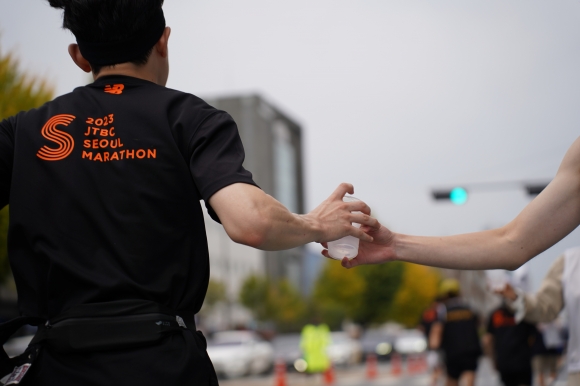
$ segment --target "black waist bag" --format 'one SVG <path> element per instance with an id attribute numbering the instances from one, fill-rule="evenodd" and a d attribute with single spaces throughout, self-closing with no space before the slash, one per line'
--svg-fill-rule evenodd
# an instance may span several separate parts
<path id="1" fill-rule="evenodd" d="M 139 300 L 123 300 L 113 302 L 86 304 L 73 307 L 55 318 L 48 321 L 34 317 L 20 317 L 0 325 L 0 342 L 4 343 L 22 326 L 28 324 L 40 326 L 30 344 L 30 348 L 46 347 L 60 353 L 76 353 L 128 349 L 148 346 L 156 344 L 171 334 L 181 333 L 184 329 L 189 328 L 195 331 L 195 324 L 193 315 L 185 319 L 187 323 L 180 317 L 170 310 L 154 302 Z M 16 358 L 9 358 L 3 349 L 0 353 L 0 373 L 13 370 Z"/>

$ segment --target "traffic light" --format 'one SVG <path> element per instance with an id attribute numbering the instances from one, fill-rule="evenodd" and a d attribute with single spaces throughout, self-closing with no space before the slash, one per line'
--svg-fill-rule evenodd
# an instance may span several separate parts
<path id="1" fill-rule="evenodd" d="M 527 184 L 526 186 L 525 184 L 525 189 L 530 196 L 535 196 L 539 194 L 546 188 L 547 184 Z"/>
<path id="2" fill-rule="evenodd" d="M 466 189 L 462 187 L 456 187 L 450 190 L 438 190 L 432 191 L 432 195 L 435 200 L 447 200 L 451 202 L 456 205 L 462 205 L 466 203 L 468 199 L 468 193 Z"/>

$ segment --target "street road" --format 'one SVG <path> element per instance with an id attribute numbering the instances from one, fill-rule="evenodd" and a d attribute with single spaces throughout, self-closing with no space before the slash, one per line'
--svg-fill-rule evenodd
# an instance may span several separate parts
<path id="1" fill-rule="evenodd" d="M 429 375 L 426 371 L 422 370 L 414 374 L 409 374 L 405 371 L 400 375 L 393 375 L 390 363 L 380 363 L 378 366 L 378 373 L 376 378 L 369 380 L 366 376 L 366 368 L 364 364 L 351 367 L 347 369 L 338 369 L 334 371 L 335 380 L 333 385 L 338 386 L 431 386 L 431 379 Z M 220 386 L 277 386 L 274 373 L 269 375 L 260 377 L 250 377 L 231 380 L 220 380 Z M 482 359 L 477 374 L 476 386 L 501 386 L 501 384 L 488 359 Z M 322 375 L 307 375 L 291 372 L 286 375 L 286 386 L 324 386 L 325 383 Z M 444 384 L 442 379 L 440 385 Z"/>

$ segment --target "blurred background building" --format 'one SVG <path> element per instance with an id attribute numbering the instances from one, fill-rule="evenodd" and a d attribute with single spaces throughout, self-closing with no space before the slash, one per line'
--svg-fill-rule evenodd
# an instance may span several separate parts
<path id="1" fill-rule="evenodd" d="M 274 197 L 294 213 L 304 213 L 304 188 L 302 142 L 302 130 L 299 124 L 258 95 L 247 95 L 208 99 L 208 103 L 229 113 L 236 121 L 245 150 L 246 156 L 244 167 L 252 172 L 255 182 L 268 194 Z M 274 281 L 285 278 L 296 288 L 305 288 L 305 278 L 314 279 L 304 275 L 304 247 L 283 251 L 262 251 L 234 243 L 229 238 L 221 225 L 213 221 L 206 212 L 206 227 L 210 254 L 211 278 L 225 284 L 227 300 L 221 311 L 213 313 L 225 317 L 215 321 L 220 324 L 227 323 L 230 327 L 240 324 L 245 324 L 251 320 L 250 315 L 237 302 L 242 284 L 252 274 L 263 275 Z"/>

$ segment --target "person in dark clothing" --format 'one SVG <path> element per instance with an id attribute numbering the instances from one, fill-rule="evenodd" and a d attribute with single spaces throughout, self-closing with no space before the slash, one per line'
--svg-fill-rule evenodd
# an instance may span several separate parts
<path id="1" fill-rule="evenodd" d="M 475 381 L 475 372 L 477 368 L 478 360 L 482 352 L 477 330 L 478 318 L 473 312 L 460 298 L 460 291 L 459 282 L 454 279 L 446 279 L 441 284 L 441 292 L 447 296 L 444 303 L 445 311 L 440 320 L 432 325 L 430 336 L 430 347 L 435 349 L 439 348 L 444 352 L 447 375 L 447 386 L 457 386 L 461 378 L 467 386 L 473 386 Z"/>
<path id="2" fill-rule="evenodd" d="M 21 317 L 0 326 L 0 337 L 5 341 L 15 327 L 31 322 L 40 327 L 26 353 L 16 359 L 0 356 L 2 383 L 37 385 L 209 385 L 218 384 L 202 333 L 196 331 L 194 316 L 203 304 L 209 278 L 209 256 L 200 199 L 204 201 L 211 218 L 222 223 L 231 240 L 265 250 L 289 249 L 312 241 L 328 241 L 351 235 L 369 241 L 373 239 L 351 223 L 376 224 L 364 202 L 344 203 L 343 196 L 354 191 L 352 185 L 342 183 L 328 200 L 306 215 L 291 214 L 283 205 L 257 187 L 250 172 L 243 168 L 244 150 L 233 118 L 192 95 L 165 88 L 169 72 L 168 45 L 171 30 L 166 26 L 161 0 L 48 0 L 52 6 L 64 10 L 64 27 L 71 30 L 78 42 L 69 46 L 69 55 L 82 70 L 92 73 L 95 81 L 34 110 L 24 112 L 0 122 L 0 207 L 11 205 L 8 252 L 17 288 Z"/>
<path id="3" fill-rule="evenodd" d="M 429 338 L 433 324 L 442 319 L 441 316 L 445 311 L 444 305 L 442 303 L 442 297 L 437 297 L 431 305 L 422 313 L 419 329 L 423 331 L 428 342 L 429 342 Z M 426 360 L 429 369 L 431 373 L 431 385 L 438 385 L 442 371 L 441 362 L 441 355 L 438 350 L 429 347 Z"/>
<path id="4" fill-rule="evenodd" d="M 532 349 L 537 331 L 534 325 L 524 322 L 516 323 L 515 315 L 505 304 L 492 312 L 488 322 L 485 340 L 489 348 L 489 352 L 493 353 L 493 357 L 495 366 L 500 375 L 502 381 L 505 386 L 532 386 Z"/>

